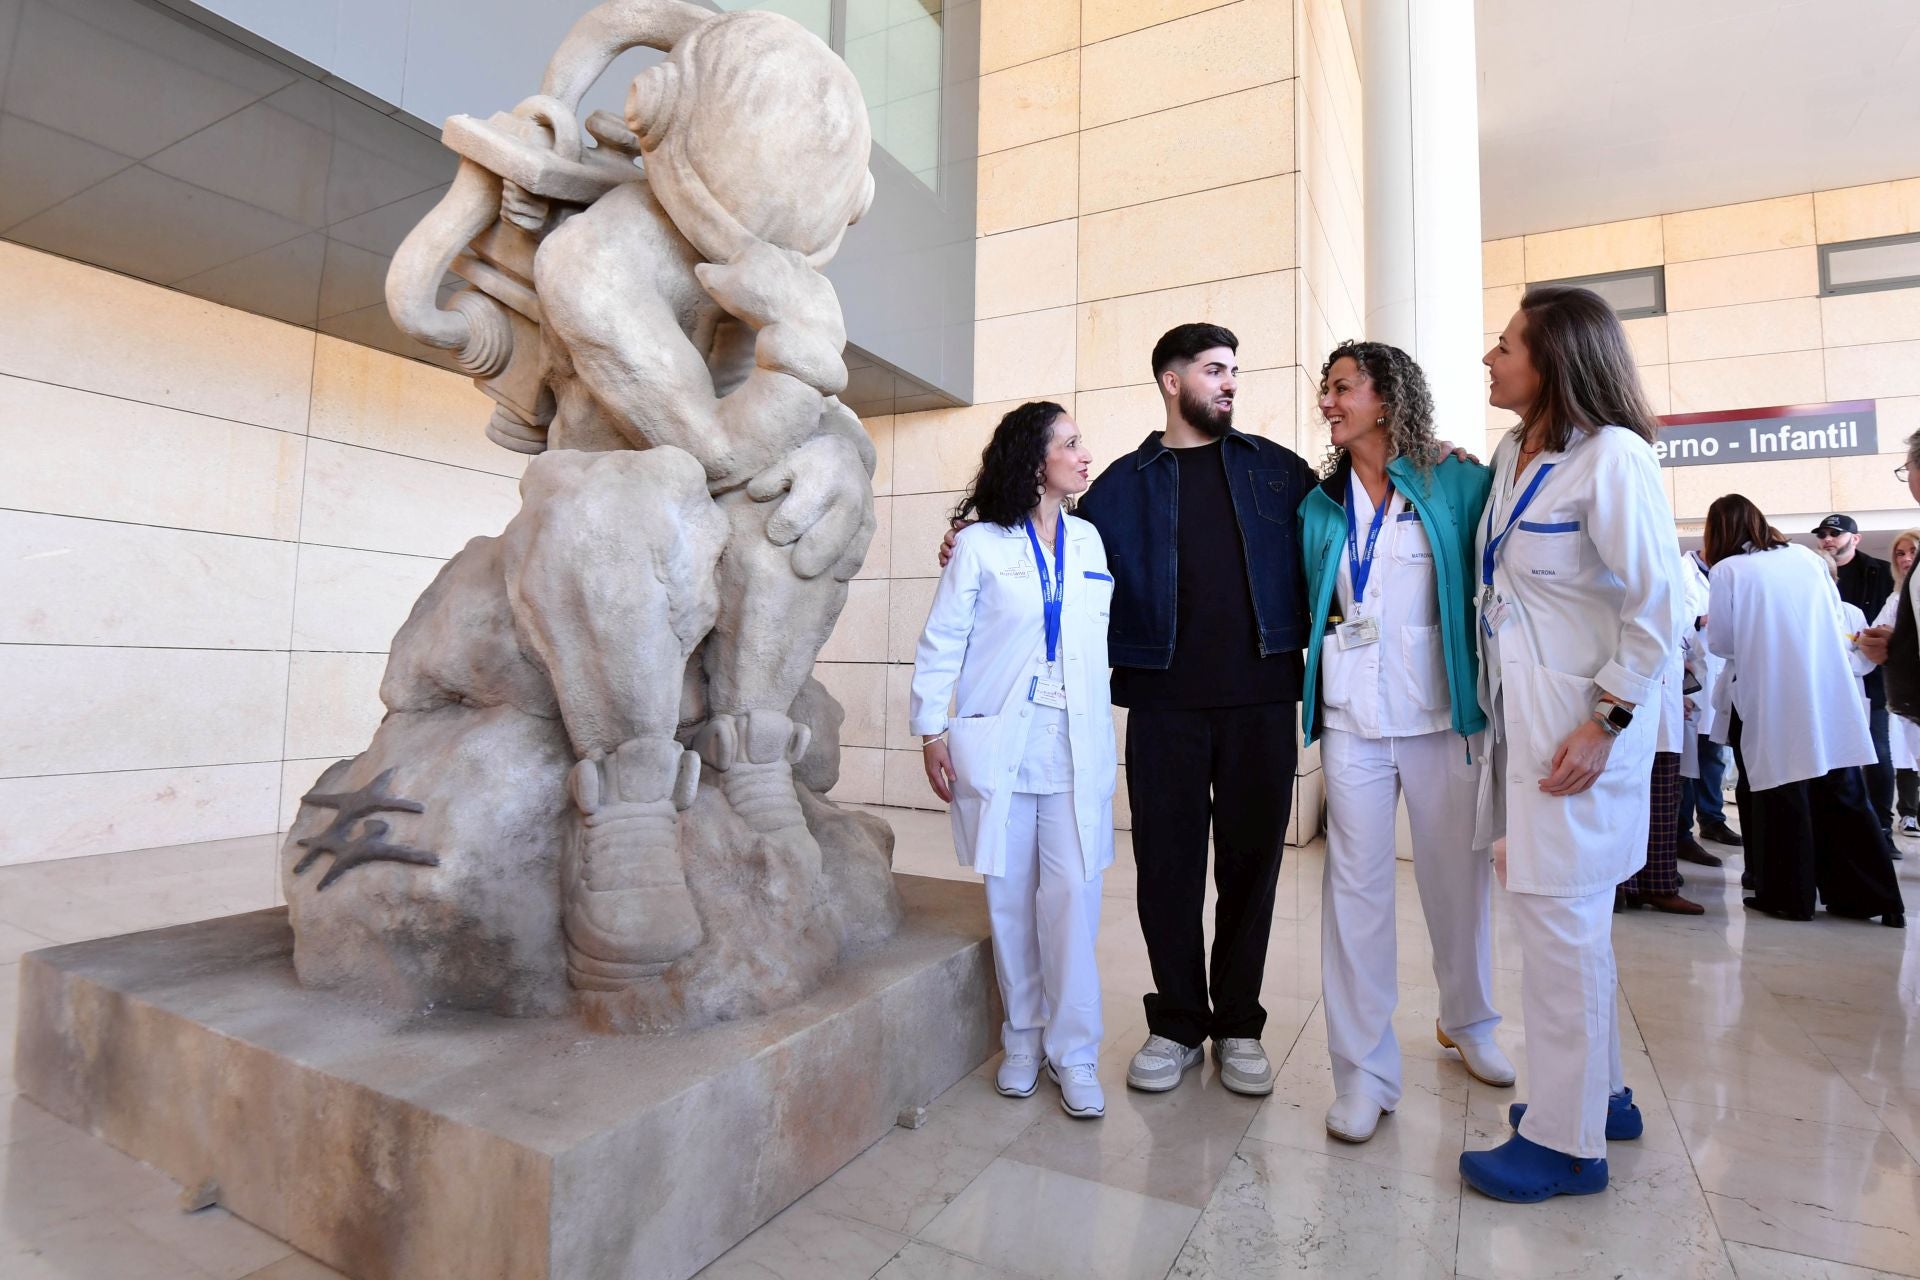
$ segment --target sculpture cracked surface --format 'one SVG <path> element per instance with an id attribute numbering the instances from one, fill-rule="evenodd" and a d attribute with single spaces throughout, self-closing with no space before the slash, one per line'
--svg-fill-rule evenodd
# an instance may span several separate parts
<path id="1" fill-rule="evenodd" d="M 668 1029 L 774 1009 L 805 994 L 846 951 L 885 939 L 899 922 L 887 825 L 824 800 L 837 778 L 841 709 L 810 674 L 873 535 L 872 446 L 857 418 L 834 398 L 845 385 L 843 318 L 822 268 L 872 199 L 866 107 L 847 65 L 795 22 L 767 12 L 716 13 L 678 0 L 611 0 L 586 13 L 552 56 L 539 95 L 487 120 L 454 116 L 442 137 L 463 159 L 451 190 L 400 247 L 387 280 L 388 306 L 403 331 L 450 352 L 496 403 L 489 437 L 530 455 L 518 513 L 499 536 L 474 538 L 436 577 L 395 639 L 380 693 L 389 712 L 366 751 L 323 774 L 289 834 L 282 865 L 300 979 L 415 1009 L 439 1003 L 524 1016 L 581 1008 L 590 1024 L 613 1030 Z M 632 82 L 623 119 L 575 116 L 582 96 L 620 52 L 642 45 L 668 54 Z M 441 303 L 436 290 L 449 268 L 468 285 Z"/>

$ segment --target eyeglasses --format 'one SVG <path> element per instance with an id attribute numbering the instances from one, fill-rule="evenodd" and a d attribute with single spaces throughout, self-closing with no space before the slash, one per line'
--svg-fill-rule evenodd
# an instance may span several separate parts
<path id="1" fill-rule="evenodd" d="M 1894 469 L 1894 474 L 1896 479 L 1904 483 L 1908 480 L 1909 470 L 1909 466 L 1904 464 Z"/>

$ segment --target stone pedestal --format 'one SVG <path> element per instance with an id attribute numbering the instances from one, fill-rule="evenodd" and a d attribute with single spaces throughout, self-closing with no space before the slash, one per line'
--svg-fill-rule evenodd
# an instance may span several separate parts
<path id="1" fill-rule="evenodd" d="M 778 1013 L 665 1037 L 589 1035 L 571 1018 L 514 1020 L 443 1010 L 402 1017 L 297 985 L 284 909 L 37 951 L 22 958 L 17 1075 L 21 1092 L 45 1108 L 192 1187 L 211 1180 L 230 1211 L 360 1280 L 680 1279 L 693 1273 L 881 1137 L 904 1109 L 925 1104 L 996 1051 L 1000 1013 L 983 898 L 974 884 L 899 876 L 907 916 L 895 937 L 847 961 L 809 998 Z"/>

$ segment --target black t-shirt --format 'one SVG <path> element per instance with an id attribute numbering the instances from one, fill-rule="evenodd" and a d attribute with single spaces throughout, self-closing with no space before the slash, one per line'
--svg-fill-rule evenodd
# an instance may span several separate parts
<path id="1" fill-rule="evenodd" d="M 1838 588 L 1842 600 L 1860 609 L 1870 624 L 1894 590 L 1892 572 L 1889 563 L 1856 550 L 1849 562 L 1837 567 Z M 1885 703 L 1884 678 L 1880 668 L 1876 667 L 1865 678 L 1865 691 L 1871 703 L 1877 705 Z"/>
<path id="2" fill-rule="evenodd" d="M 1175 640 L 1171 664 L 1166 670 L 1116 667 L 1112 681 L 1113 702 L 1128 708 L 1191 709 L 1244 706 L 1299 699 L 1303 675 L 1298 651 L 1262 656 L 1250 588 L 1245 548 L 1232 502 L 1219 440 L 1204 445 L 1171 450 L 1179 468 Z"/>

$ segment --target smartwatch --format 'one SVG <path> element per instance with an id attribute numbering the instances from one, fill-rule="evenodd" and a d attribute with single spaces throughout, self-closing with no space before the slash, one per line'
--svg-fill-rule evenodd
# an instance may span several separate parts
<path id="1" fill-rule="evenodd" d="M 1611 736 L 1617 736 L 1631 725 L 1634 713 L 1630 708 L 1603 698 L 1593 709 L 1592 717 Z"/>

